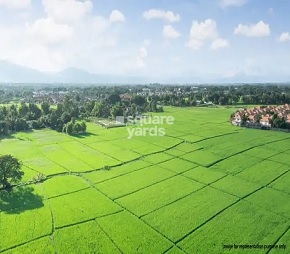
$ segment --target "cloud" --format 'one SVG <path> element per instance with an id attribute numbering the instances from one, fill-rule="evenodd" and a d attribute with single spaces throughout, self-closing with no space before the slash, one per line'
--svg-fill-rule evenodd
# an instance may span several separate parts
<path id="1" fill-rule="evenodd" d="M 125 21 L 125 17 L 123 13 L 118 10 L 113 10 L 111 13 L 109 18 L 110 22 L 123 22 Z"/>
<path id="2" fill-rule="evenodd" d="M 85 16 L 91 12 L 93 8 L 93 3 L 89 0 L 82 1 L 74 0 L 42 0 L 42 3 L 47 16 L 53 18 L 56 22 L 65 23 L 71 23 L 76 22 L 80 20 Z"/>
<path id="3" fill-rule="evenodd" d="M 147 11 L 146 10 L 143 14 L 143 17 L 148 20 L 153 19 L 162 19 L 169 22 L 176 22 L 180 21 L 180 16 L 179 14 L 175 14 L 171 11 L 167 11 L 158 9 L 151 9 Z"/>
<path id="4" fill-rule="evenodd" d="M 146 47 L 142 46 L 139 49 L 139 53 L 137 58 L 136 60 L 136 64 L 137 68 L 144 68 L 146 66 L 145 59 L 148 55 L 148 53 Z"/>
<path id="5" fill-rule="evenodd" d="M 51 18 L 42 18 L 37 20 L 31 25 L 27 24 L 27 30 L 28 34 L 33 36 L 36 40 L 40 40 L 42 42 L 46 45 L 51 45 L 58 44 L 71 37 L 73 32 L 73 28 L 67 25 L 61 24 L 56 24 L 54 20 Z"/>
<path id="6" fill-rule="evenodd" d="M 139 51 L 139 55 L 142 59 L 143 58 L 147 57 L 148 53 L 146 48 L 143 46 L 141 47 L 140 47 Z"/>
<path id="7" fill-rule="evenodd" d="M 147 39 L 143 40 L 143 44 L 142 42 L 143 46 L 147 47 L 151 45 L 151 40 Z"/>
<path id="8" fill-rule="evenodd" d="M 249 25 L 250 26 L 239 24 L 234 30 L 234 34 L 239 35 L 237 34 L 243 35 L 249 37 L 262 37 L 269 36 L 270 34 L 270 30 L 269 25 L 263 22 L 264 21 L 259 21 L 258 23 Z"/>
<path id="9" fill-rule="evenodd" d="M 163 28 L 163 34 L 165 38 L 170 39 L 176 39 L 180 37 L 182 35 L 177 31 L 170 25 L 165 25 Z"/>
<path id="10" fill-rule="evenodd" d="M 211 43 L 211 44 L 210 48 L 214 50 L 218 50 L 217 49 L 229 47 L 229 42 L 227 40 L 220 38 L 216 39 Z"/>
<path id="11" fill-rule="evenodd" d="M 283 42 L 290 41 L 290 36 L 289 32 L 284 32 L 280 35 L 279 40 L 279 42 Z"/>
<path id="12" fill-rule="evenodd" d="M 220 5 L 222 8 L 233 7 L 240 7 L 246 4 L 247 2 L 247 0 L 220 0 Z"/>
<path id="13" fill-rule="evenodd" d="M 31 0 L 0 0 L 0 8 L 1 6 L 3 7 L 11 9 L 26 9 L 30 7 L 31 5 Z"/>
<path id="14" fill-rule="evenodd" d="M 217 39 L 218 35 L 216 27 L 216 23 L 213 19 L 208 19 L 203 22 L 193 21 L 192 26 L 190 31 L 189 40 L 187 44 L 186 45 L 190 48 L 194 50 L 197 50 L 201 48 L 206 40 L 212 40 Z"/>

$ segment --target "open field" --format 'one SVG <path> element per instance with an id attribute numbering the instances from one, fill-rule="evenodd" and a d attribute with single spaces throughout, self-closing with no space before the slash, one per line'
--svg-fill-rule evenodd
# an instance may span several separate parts
<path id="1" fill-rule="evenodd" d="M 167 107 L 162 115 L 174 117 L 174 124 L 159 126 L 165 128 L 166 136 L 134 136 L 129 140 L 126 127 L 106 129 L 92 123 L 87 124 L 87 135 L 77 136 L 70 136 L 47 129 L 17 134 L 9 138 L 0 140 L 0 154 L 11 154 L 22 160 L 25 174 L 21 186 L 15 187 L 12 192 L 0 191 L 0 253 L 6 254 L 23 253 L 209 253 L 248 253 L 242 247 L 229 251 L 224 245 L 241 245 L 261 244 L 261 248 L 251 249 L 249 253 L 288 253 L 290 248 L 290 133 L 267 131 L 234 127 L 227 121 L 234 108 L 181 108 Z M 25 184 L 39 173 L 45 174 L 46 178 L 42 183 Z M 268 249 L 272 244 L 286 245 L 286 250 Z"/>

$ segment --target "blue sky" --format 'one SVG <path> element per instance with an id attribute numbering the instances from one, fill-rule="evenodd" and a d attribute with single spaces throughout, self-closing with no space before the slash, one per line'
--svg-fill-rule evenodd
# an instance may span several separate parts
<path id="1" fill-rule="evenodd" d="M 1 35 L 0 46 L 0 59 L 44 72 L 58 72 L 71 67 L 82 69 L 92 73 L 146 77 L 157 82 L 200 82 L 231 81 L 240 82 L 245 81 L 290 81 L 290 2 L 283 0 L 148 0 L 40 0 L 0 0 L 0 31 Z"/>

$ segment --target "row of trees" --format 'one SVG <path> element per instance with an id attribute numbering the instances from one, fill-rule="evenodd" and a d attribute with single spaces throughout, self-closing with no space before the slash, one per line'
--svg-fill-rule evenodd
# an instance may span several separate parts
<path id="1" fill-rule="evenodd" d="M 79 107 L 72 102 L 68 97 L 63 103 L 59 103 L 56 108 L 52 108 L 47 102 L 43 102 L 40 107 L 33 103 L 25 104 L 27 103 L 21 103 L 20 106 L 14 105 L 8 106 L 4 106 L 0 107 L 0 135 L 6 135 L 10 134 L 14 132 L 22 131 L 26 131 L 31 128 L 38 129 L 48 127 L 52 129 L 60 132 L 64 131 L 66 133 L 71 134 L 86 131 L 86 125 L 83 120 L 80 124 L 76 119 L 80 118 L 80 113 Z M 69 125 L 68 132 L 66 125 Z"/>
<path id="2" fill-rule="evenodd" d="M 59 132 L 64 132 L 70 135 L 73 134 L 86 131 L 86 124 L 84 120 L 90 118 L 88 117 L 109 118 L 114 118 L 117 116 L 135 116 L 144 112 L 152 112 L 163 111 L 162 107 L 157 105 L 158 99 L 157 97 L 144 98 L 144 97 L 137 95 L 122 100 L 118 94 L 112 94 L 105 99 L 97 100 L 87 100 L 86 102 L 82 103 L 78 98 L 70 96 L 65 96 L 63 101 L 52 107 L 49 103 L 44 102 L 39 106 L 34 103 L 30 103 L 28 104 L 23 102 L 19 105 L 3 106 L 0 107 L 0 134 L 5 135 L 19 131 L 25 131 L 30 128 L 37 129 L 48 127 Z M 81 123 L 76 119 L 82 119 Z"/>
<path id="3" fill-rule="evenodd" d="M 116 94 L 111 94 L 107 99 L 103 99 L 98 101 L 89 101 L 85 102 L 83 116 L 88 117 L 90 116 L 102 118 L 113 118 L 113 119 L 117 116 L 134 116 L 141 113 L 146 112 L 159 112 L 164 110 L 161 106 L 157 106 L 158 98 L 156 97 L 148 98 L 148 99 L 138 95 L 132 96 L 132 98 L 122 100 L 120 96 Z"/>

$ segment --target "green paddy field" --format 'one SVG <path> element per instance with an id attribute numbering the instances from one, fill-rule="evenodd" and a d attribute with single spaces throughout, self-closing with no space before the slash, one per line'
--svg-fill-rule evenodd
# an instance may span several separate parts
<path id="1" fill-rule="evenodd" d="M 25 174 L 21 186 L 15 187 L 12 192 L 0 191 L 0 253 L 6 254 L 57 253 L 166 253 L 170 254 L 191 253 L 290 253 L 290 133 L 247 129 L 232 126 L 229 122 L 229 115 L 237 109 L 229 108 L 177 108 L 167 107 L 162 115 L 174 117 L 174 124 L 159 126 L 165 129 L 166 136 L 134 136 L 129 140 L 127 127 L 107 129 L 91 123 L 87 124 L 88 134 L 75 137 L 49 130 L 42 130 L 16 134 L 12 137 L 0 140 L 0 154 L 12 154 L 22 161 Z M 47 177 L 42 183 L 28 184 L 39 172 Z"/>

